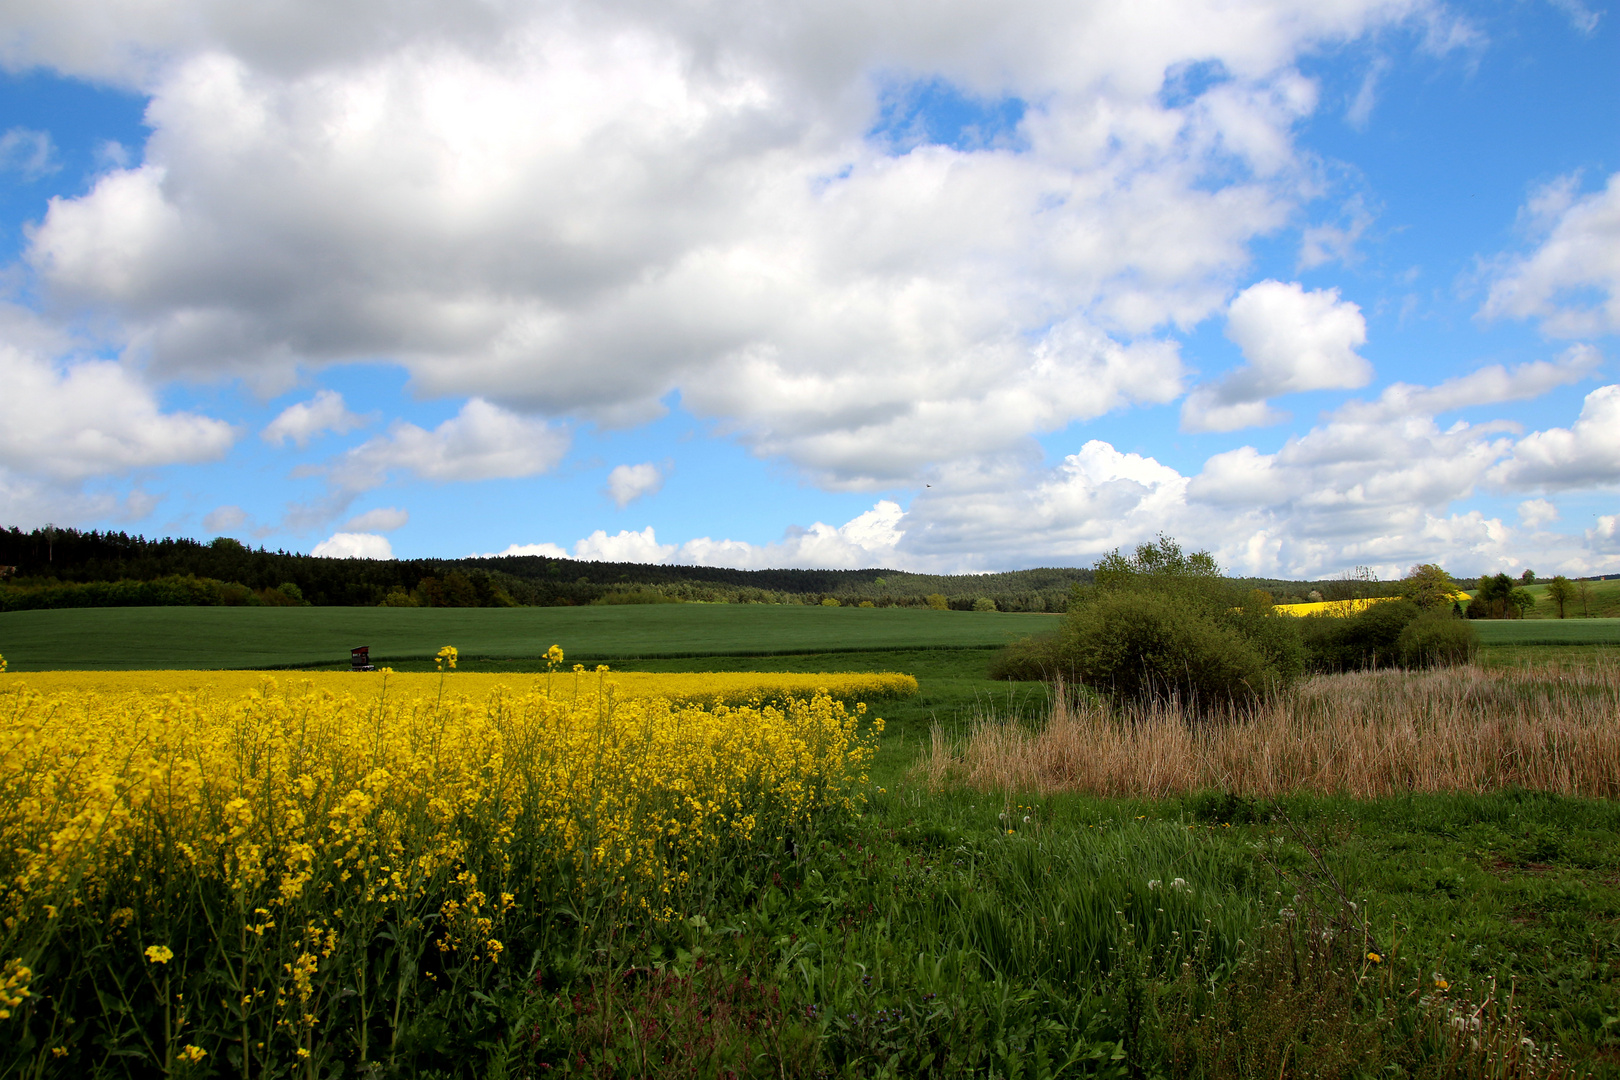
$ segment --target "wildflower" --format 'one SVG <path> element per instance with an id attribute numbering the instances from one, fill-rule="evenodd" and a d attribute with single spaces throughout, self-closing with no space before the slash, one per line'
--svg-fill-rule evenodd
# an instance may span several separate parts
<path id="1" fill-rule="evenodd" d="M 144 954 L 150 963 L 166 964 L 174 957 L 173 950 L 166 946 L 154 945 L 146 948 Z"/>
<path id="2" fill-rule="evenodd" d="M 1449 989 L 1449 982 L 1444 978 L 1442 974 L 1437 971 L 1432 973 L 1433 984 L 1437 990 L 1443 991 Z"/>
<path id="3" fill-rule="evenodd" d="M 1151 890 L 1155 890 L 1161 887 L 1163 881 L 1159 879 L 1150 879 L 1147 883 L 1147 887 Z"/>
<path id="4" fill-rule="evenodd" d="M 207 1051 L 193 1044 L 185 1047 L 176 1055 L 182 1060 L 189 1064 L 197 1064 L 207 1055 Z"/>
<path id="5" fill-rule="evenodd" d="M 454 646 L 446 645 L 439 650 L 435 657 L 436 664 L 441 672 L 446 662 L 452 671 L 457 667 L 458 651 Z"/>
<path id="6" fill-rule="evenodd" d="M 1375 951 L 1369 951 L 1366 955 L 1366 959 L 1375 964 L 1382 963 L 1383 957 Z"/>
<path id="7" fill-rule="evenodd" d="M 1179 890 L 1188 888 L 1188 884 L 1184 878 L 1177 877 L 1172 880 L 1170 888 Z"/>

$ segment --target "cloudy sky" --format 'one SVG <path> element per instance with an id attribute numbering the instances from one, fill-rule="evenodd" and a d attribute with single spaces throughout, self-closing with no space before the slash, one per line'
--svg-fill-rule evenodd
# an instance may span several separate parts
<path id="1" fill-rule="evenodd" d="M 1301 577 L 1438 560 L 1457 571 L 1620 572 L 1620 47 L 1615 14 L 1588 0 L 994 0 L 597 0 L 587 3 L 504 0 L 16 0 L 0 27 L 0 521 L 212 537 L 329 554 L 444 556 L 510 551 L 744 566 L 874 566 L 955 572 L 1080 563 L 1163 531 L 1212 551 L 1235 572 Z"/>

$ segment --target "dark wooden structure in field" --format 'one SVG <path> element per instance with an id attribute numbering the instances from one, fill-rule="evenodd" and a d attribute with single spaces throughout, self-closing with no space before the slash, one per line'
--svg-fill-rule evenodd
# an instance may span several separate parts
<path id="1" fill-rule="evenodd" d="M 351 670 L 356 672 L 371 671 L 375 670 L 369 659 L 369 646 L 351 648 Z"/>

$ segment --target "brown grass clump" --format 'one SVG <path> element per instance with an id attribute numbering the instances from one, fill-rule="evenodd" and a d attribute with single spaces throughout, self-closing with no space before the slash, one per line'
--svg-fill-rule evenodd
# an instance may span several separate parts
<path id="1" fill-rule="evenodd" d="M 1620 665 L 1602 663 L 1570 670 L 1453 668 L 1421 672 L 1387 671 L 1319 676 L 1245 713 L 1201 720 L 1172 700 L 1136 708 L 1113 707 L 1060 692 L 1045 724 L 1035 729 L 1015 719 L 980 717 L 964 743 L 955 746 L 938 725 L 918 770 L 931 784 L 963 783 L 977 788 L 1155 797 L 1215 789 L 1252 796 L 1315 792 L 1371 797 L 1412 792 L 1481 792 L 1515 787 L 1590 797 L 1620 796 Z"/>

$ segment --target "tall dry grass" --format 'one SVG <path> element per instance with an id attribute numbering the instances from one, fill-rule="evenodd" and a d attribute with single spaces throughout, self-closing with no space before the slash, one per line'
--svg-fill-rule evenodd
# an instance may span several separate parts
<path id="1" fill-rule="evenodd" d="M 1602 663 L 1573 669 L 1535 668 L 1487 670 L 1476 667 L 1318 676 L 1249 714 L 1200 721 L 1173 700 L 1127 711 L 1057 693 L 1057 705 L 1038 725 L 1016 717 L 979 716 L 962 738 L 952 739 L 938 724 L 918 770 L 932 785 L 965 784 L 976 788 L 1157 797 L 1213 788 L 1257 797 L 1314 791 L 1372 797 L 1411 792 L 1481 792 L 1515 786 L 1576 796 L 1620 796 L 1620 664 Z"/>

